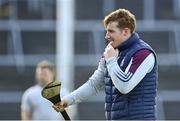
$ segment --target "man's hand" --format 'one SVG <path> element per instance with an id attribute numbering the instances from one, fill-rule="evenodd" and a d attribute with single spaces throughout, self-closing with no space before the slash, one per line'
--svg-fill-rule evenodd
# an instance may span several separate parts
<path id="1" fill-rule="evenodd" d="M 62 101 L 52 106 L 57 112 L 63 112 L 65 109 L 66 107 L 67 109 L 68 105 L 67 101 L 62 100 Z"/>
<path id="2" fill-rule="evenodd" d="M 112 45 L 111 46 L 112 42 L 110 42 L 105 49 L 104 55 L 105 57 L 106 62 L 109 58 L 114 57 L 118 57 L 119 52 L 118 49 L 114 49 Z"/>

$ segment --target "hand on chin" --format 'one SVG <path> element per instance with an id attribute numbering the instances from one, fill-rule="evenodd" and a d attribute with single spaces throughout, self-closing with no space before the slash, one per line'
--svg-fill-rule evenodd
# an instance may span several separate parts
<path id="1" fill-rule="evenodd" d="M 114 49 L 113 44 L 113 42 L 110 42 L 105 49 L 104 54 L 104 55 L 106 62 L 109 58 L 113 57 L 117 57 L 119 52 L 118 49 Z"/>

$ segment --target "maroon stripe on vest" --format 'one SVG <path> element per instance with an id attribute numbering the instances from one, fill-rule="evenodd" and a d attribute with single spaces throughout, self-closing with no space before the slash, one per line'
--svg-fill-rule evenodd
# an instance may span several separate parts
<path id="1" fill-rule="evenodd" d="M 151 52 L 150 51 L 146 49 L 141 49 L 143 50 L 140 50 L 133 55 L 133 60 L 131 66 L 129 70 L 129 72 L 134 73 L 135 73 L 135 72 L 137 69 L 142 63 L 145 59 Z"/>

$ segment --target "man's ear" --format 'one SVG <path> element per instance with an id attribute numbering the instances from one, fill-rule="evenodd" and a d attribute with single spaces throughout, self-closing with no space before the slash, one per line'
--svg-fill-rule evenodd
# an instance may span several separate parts
<path id="1" fill-rule="evenodd" d="M 124 28 L 123 31 L 123 36 L 128 36 L 130 33 L 130 29 L 128 28 Z"/>

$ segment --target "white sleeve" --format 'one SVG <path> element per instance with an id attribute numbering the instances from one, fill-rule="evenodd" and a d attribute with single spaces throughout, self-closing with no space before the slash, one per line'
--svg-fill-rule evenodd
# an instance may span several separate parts
<path id="1" fill-rule="evenodd" d="M 96 94 L 104 88 L 104 76 L 105 62 L 104 58 L 102 58 L 99 63 L 99 64 L 98 68 L 85 84 L 84 84 L 76 90 L 71 93 L 68 95 L 62 98 L 62 100 L 66 100 L 68 103 L 68 105 L 70 105 L 78 103 L 86 100 L 90 97 Z"/>
<path id="2" fill-rule="evenodd" d="M 21 111 L 26 111 L 31 112 L 32 110 L 32 106 L 33 108 L 30 98 L 29 90 L 25 91 L 25 92 L 22 97 L 21 106 Z"/>
<path id="3" fill-rule="evenodd" d="M 117 58 L 110 58 L 107 63 L 107 65 L 108 71 L 113 82 L 113 83 L 115 86 L 121 93 L 126 94 L 130 92 L 145 76 L 148 73 L 153 69 L 155 62 L 155 58 L 153 54 L 151 53 L 146 57 L 138 67 L 136 71 L 133 73 L 129 72 L 129 70 L 128 70 L 130 66 L 127 67 L 126 71 L 124 72 L 122 71 L 117 62 Z M 130 65 L 132 64 L 132 58 L 129 64 Z"/>

